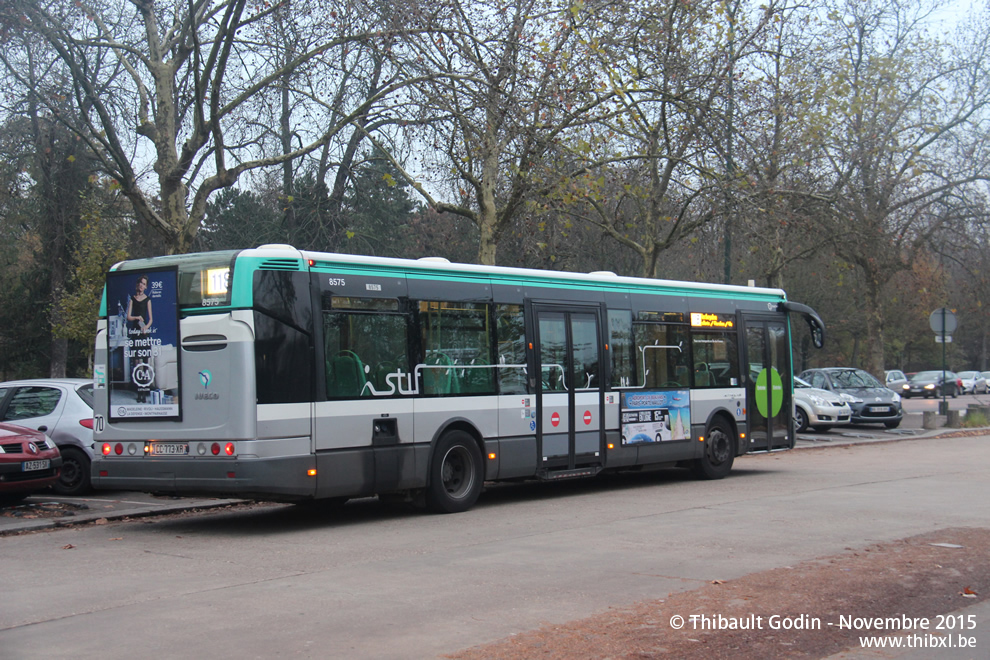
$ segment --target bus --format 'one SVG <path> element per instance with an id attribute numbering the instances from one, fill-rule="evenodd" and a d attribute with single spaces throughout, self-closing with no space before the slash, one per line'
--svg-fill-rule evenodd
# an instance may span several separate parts
<path id="1" fill-rule="evenodd" d="M 120 262 L 107 275 L 96 342 L 93 485 L 97 488 L 298 502 L 377 496 L 405 498 L 439 512 L 460 512 L 475 504 L 486 482 L 513 480 L 560 480 L 655 466 L 684 466 L 705 480 L 728 476 L 737 455 L 793 448 L 792 319 L 803 319 L 802 341 L 824 342 L 824 324 L 812 308 L 789 301 L 780 289 L 622 277 L 610 272 L 576 273 L 450 263 L 443 258 L 399 259 L 303 251 L 287 245 L 266 245 L 251 249 L 157 257 Z"/>

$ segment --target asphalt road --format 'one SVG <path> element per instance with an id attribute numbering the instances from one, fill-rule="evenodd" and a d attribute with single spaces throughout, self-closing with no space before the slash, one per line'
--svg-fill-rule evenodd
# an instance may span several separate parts
<path id="1" fill-rule="evenodd" d="M 703 584 L 947 527 L 986 526 L 990 516 L 986 486 L 990 472 L 989 436 L 878 441 L 852 437 L 853 447 L 743 457 L 729 479 L 698 483 L 679 470 L 558 484 L 505 485 L 488 490 L 475 510 L 451 516 L 426 515 L 364 499 L 335 512 L 316 512 L 278 505 L 186 516 L 146 518 L 0 538 L 0 656 L 16 658 L 235 657 L 428 658 L 497 639 L 550 622 L 562 622 Z"/>

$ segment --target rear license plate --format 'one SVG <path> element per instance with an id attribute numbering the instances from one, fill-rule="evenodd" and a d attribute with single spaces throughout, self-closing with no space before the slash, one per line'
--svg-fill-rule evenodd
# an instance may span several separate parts
<path id="1" fill-rule="evenodd" d="M 151 443 L 151 455 L 184 455 L 188 454 L 188 444 L 184 443 Z"/>
<path id="2" fill-rule="evenodd" d="M 43 460 L 27 461 L 22 464 L 22 468 L 24 472 L 50 469 L 50 459 L 45 459 Z"/>

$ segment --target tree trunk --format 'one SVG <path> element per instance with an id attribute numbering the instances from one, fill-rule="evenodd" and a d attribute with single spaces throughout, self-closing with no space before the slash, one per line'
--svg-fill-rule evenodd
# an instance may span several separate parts
<path id="1" fill-rule="evenodd" d="M 882 285 L 876 274 L 866 270 L 866 303 L 864 311 L 866 317 L 867 327 L 866 348 L 864 364 L 864 368 L 878 378 L 882 379 L 884 370 L 884 351 Z"/>

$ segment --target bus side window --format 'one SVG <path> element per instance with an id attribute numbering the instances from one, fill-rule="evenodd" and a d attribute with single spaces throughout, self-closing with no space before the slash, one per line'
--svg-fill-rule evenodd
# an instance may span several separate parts
<path id="1" fill-rule="evenodd" d="M 632 326 L 632 312 L 628 310 L 609 310 L 608 315 L 610 344 L 612 365 L 611 387 L 629 387 L 634 385 L 636 371 L 634 359 L 635 352 L 634 347 Z"/>
<path id="2" fill-rule="evenodd" d="M 461 394 L 493 394 L 495 390 L 495 366 L 493 362 L 489 307 L 484 303 L 449 301 L 419 301 L 419 327 L 423 353 L 419 362 L 422 393 L 428 396 L 445 396 Z"/>
<path id="3" fill-rule="evenodd" d="M 497 343 L 497 369 L 499 389 L 500 394 L 527 394 L 527 390 L 525 323 L 522 305 L 506 304 L 497 304 L 496 309 Z"/>
<path id="4" fill-rule="evenodd" d="M 692 349 L 695 362 L 694 377 L 694 386 L 699 388 L 712 387 L 736 387 L 741 386 L 739 376 L 738 355 L 735 335 L 731 333 L 719 332 L 693 332 L 692 337 Z"/>
<path id="5" fill-rule="evenodd" d="M 666 323 L 637 323 L 632 327 L 635 341 L 636 379 L 635 386 L 650 388 L 690 387 L 691 366 L 686 326 Z"/>
<path id="6" fill-rule="evenodd" d="M 400 312 L 398 300 L 343 297 L 334 297 L 324 301 L 325 308 L 323 317 L 326 389 L 328 398 L 349 398 L 379 396 L 397 396 L 410 393 L 398 392 L 395 384 L 403 379 L 387 380 L 388 374 L 408 374 L 408 315 Z"/>

